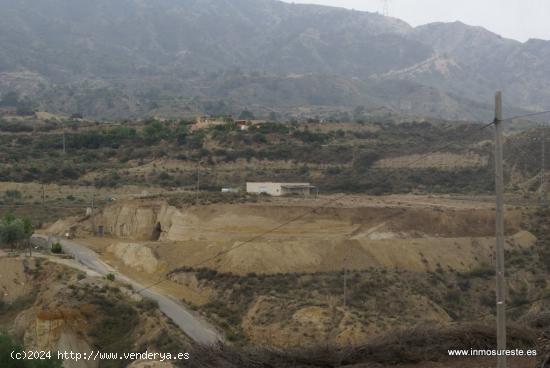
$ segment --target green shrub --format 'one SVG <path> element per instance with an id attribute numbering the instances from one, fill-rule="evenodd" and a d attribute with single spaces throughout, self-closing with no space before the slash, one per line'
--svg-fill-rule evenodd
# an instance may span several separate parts
<path id="1" fill-rule="evenodd" d="M 0 366 L 7 368 L 61 368 L 63 362 L 57 359 L 57 354 L 52 354 L 44 360 L 16 360 L 12 359 L 11 354 L 13 352 L 22 352 L 23 347 L 17 344 L 9 337 L 0 332 Z"/>
<path id="2" fill-rule="evenodd" d="M 461 295 L 460 291 L 456 290 L 449 290 L 445 295 L 445 299 L 450 305 L 454 305 L 455 306 L 461 303 Z"/>
<path id="3" fill-rule="evenodd" d="M 146 298 L 144 297 L 142 300 L 137 303 L 137 307 L 145 311 L 152 311 L 158 309 L 159 306 L 157 301 L 153 300 L 154 299 Z"/>
<path id="4" fill-rule="evenodd" d="M 102 295 L 95 294 L 95 299 L 90 302 L 99 308 L 98 316 L 101 316 L 98 322 L 93 325 L 89 335 L 93 338 L 95 348 L 108 352 L 125 351 L 129 351 L 132 345 L 132 336 L 139 320 L 138 314 L 133 307 L 121 301 Z M 101 367 L 126 367 L 129 363 L 125 361 L 121 361 L 116 364 L 102 364 Z"/>
<path id="5" fill-rule="evenodd" d="M 61 254 L 63 252 L 62 247 L 62 245 L 58 242 L 54 242 L 56 243 L 52 243 L 51 248 L 51 252 L 57 254 Z"/>
<path id="6" fill-rule="evenodd" d="M 114 281 L 115 279 L 115 275 L 112 273 L 108 273 L 105 277 L 106 279 L 110 281 Z"/>
<path id="7" fill-rule="evenodd" d="M 465 274 L 464 275 L 465 277 L 487 279 L 494 277 L 495 272 L 494 270 L 491 266 L 487 265 L 482 265 L 477 268 L 476 268 Z"/>
<path id="8" fill-rule="evenodd" d="M 7 190 L 4 195 L 7 199 L 20 199 L 22 198 L 22 194 L 20 191 L 16 190 Z"/>

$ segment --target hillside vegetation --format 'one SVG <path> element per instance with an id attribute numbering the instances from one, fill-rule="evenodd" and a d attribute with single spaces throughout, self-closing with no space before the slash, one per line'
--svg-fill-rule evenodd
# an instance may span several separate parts
<path id="1" fill-rule="evenodd" d="M 382 107 L 410 115 L 433 116 L 462 120 L 490 120 L 493 91 L 506 87 L 509 111 L 544 109 L 548 106 L 550 42 L 535 39 L 524 43 L 503 38 L 485 29 L 458 23 L 437 23 L 414 28 L 402 21 L 379 14 L 312 5 L 291 4 L 274 0 L 163 0 L 152 3 L 140 1 L 30 0 L 20 1 L 2 0 L 0 18 L 0 95 L 18 91 L 25 99 L 21 111 L 35 108 L 68 115 L 76 113 L 98 118 L 172 117 L 204 113 L 237 115 L 243 108 L 249 108 L 264 117 L 273 111 L 285 115 L 299 115 L 307 109 L 313 115 L 326 112 L 351 111 L 359 106 L 374 109 Z"/>
<path id="2" fill-rule="evenodd" d="M 0 167 L 0 180 L 7 182 L 33 182 L 90 185 L 98 187 L 118 187 L 124 185 L 141 185 L 186 188 L 194 188 L 199 171 L 201 189 L 218 191 L 222 187 L 242 187 L 246 181 L 260 180 L 272 181 L 311 182 L 324 191 L 366 192 L 371 194 L 400 193 L 414 191 L 439 192 L 483 192 L 492 190 L 490 165 L 491 145 L 482 143 L 490 138 L 489 130 L 477 134 L 478 126 L 473 124 L 387 123 L 366 122 L 350 123 L 264 123 L 243 131 L 232 123 L 195 131 L 187 121 L 164 121 L 151 120 L 144 123 L 82 126 L 78 123 L 66 122 L 66 154 L 63 154 L 63 133 L 59 125 L 40 131 L 0 134 L 2 146 L 0 153 L 3 163 Z M 451 144 L 444 153 L 480 157 L 478 161 L 437 159 L 430 164 L 422 155 L 440 147 L 448 140 Z M 403 159 L 410 156 L 418 165 L 384 165 L 383 159 Z"/>

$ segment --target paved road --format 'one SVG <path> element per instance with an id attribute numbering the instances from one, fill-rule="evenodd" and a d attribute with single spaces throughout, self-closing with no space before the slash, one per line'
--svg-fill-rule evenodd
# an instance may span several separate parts
<path id="1" fill-rule="evenodd" d="M 144 289 L 144 285 L 137 282 L 122 274 L 102 261 L 94 251 L 81 244 L 61 238 L 55 238 L 61 243 L 64 253 L 74 256 L 75 260 L 92 270 L 102 275 L 110 273 L 115 274 L 117 279 L 129 284 L 144 297 L 149 298 L 158 302 L 159 309 L 187 334 L 191 338 L 198 343 L 206 345 L 213 345 L 223 340 L 220 334 L 209 324 L 187 308 L 185 305 L 152 289 Z M 33 237 L 44 239 L 44 236 L 36 235 Z"/>

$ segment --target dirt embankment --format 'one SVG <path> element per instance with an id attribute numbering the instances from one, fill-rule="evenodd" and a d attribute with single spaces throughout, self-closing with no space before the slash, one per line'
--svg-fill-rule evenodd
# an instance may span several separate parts
<path id="1" fill-rule="evenodd" d="M 65 277 L 75 273 L 65 269 L 58 265 L 45 263 L 43 259 L 14 257 L 0 257 L 0 268 L 3 272 L 0 276 L 0 287 L 2 291 L 0 298 L 4 305 L 5 318 L 0 318 L 0 328 L 19 338 L 27 349 L 45 351 L 51 351 L 64 350 L 84 353 L 91 351 L 91 346 L 87 340 L 83 338 L 81 332 L 87 330 L 89 326 L 83 317 L 86 308 L 78 308 L 68 305 L 56 304 L 52 302 L 64 287 Z M 98 366 L 97 362 L 75 361 L 65 361 L 64 366 L 68 368 L 94 368 Z M 60 297 L 60 300 L 68 301 Z"/>
<path id="2" fill-rule="evenodd" d="M 22 342 L 26 350 L 53 351 L 71 351 L 84 354 L 97 349 L 106 352 L 141 351 L 142 346 L 147 346 L 150 351 L 159 351 L 166 346 L 176 346 L 187 352 L 192 344 L 188 338 L 160 312 L 154 303 L 144 299 L 127 285 L 95 276 L 89 276 L 70 268 L 48 261 L 43 258 L 0 257 L 0 269 L 10 273 L 10 277 L 0 277 L 0 287 L 10 293 L 1 297 L 0 330 Z M 63 366 L 69 368 L 97 368 L 101 363 L 96 360 L 65 360 Z M 136 362 L 135 367 L 143 367 L 150 363 L 159 367 L 171 367 L 166 365 L 155 365 L 150 362 Z M 132 361 L 121 361 L 119 366 L 128 366 Z"/>
<path id="3" fill-rule="evenodd" d="M 468 316 L 484 313 L 487 308 L 478 301 L 495 299 L 486 292 L 486 279 L 457 280 L 464 275 L 484 273 L 494 256 L 494 210 L 492 204 L 457 201 L 427 197 L 419 198 L 390 196 L 365 199 L 357 197 L 348 198 L 326 207 L 314 208 L 322 202 L 286 199 L 254 204 L 222 204 L 176 208 L 161 201 L 135 200 L 114 203 L 94 218 L 77 223 L 77 233 L 86 235 L 93 224 L 104 227 L 105 238 L 88 240 L 106 259 L 128 274 L 139 273 L 145 283 L 164 276 L 167 271 L 180 268 L 163 287 L 174 287 L 173 295 L 195 306 L 220 326 L 232 325 L 234 336 L 243 336 L 256 343 L 282 347 L 326 343 L 342 346 L 361 343 L 400 326 L 409 326 L 419 322 L 447 324 L 458 311 Z M 537 240 L 523 228 L 524 215 L 521 209 L 508 208 L 506 215 L 507 248 L 521 255 Z M 347 307 L 342 304 L 340 271 L 348 267 L 350 291 Z M 470 299 L 457 301 L 454 290 L 470 289 Z M 215 273 L 210 270 L 191 271 L 183 266 L 212 268 L 226 273 Z M 444 274 L 458 279 L 438 281 Z"/>
<path id="4" fill-rule="evenodd" d="M 25 271 L 28 266 L 28 262 L 23 262 L 20 260 L 13 258 L 9 258 L 0 252 L 0 300 L 7 302 L 11 302 L 29 293 L 32 288 L 29 284 L 29 278 Z"/>
<path id="5" fill-rule="evenodd" d="M 163 269 L 197 265 L 210 267 L 222 271 L 243 274 L 251 272 L 264 273 L 338 271 L 346 264 L 353 269 L 376 267 L 398 268 L 417 271 L 433 271 L 440 268 L 464 271 L 491 261 L 494 231 L 494 211 L 488 206 L 475 207 L 462 205 L 437 207 L 424 203 L 416 204 L 395 202 L 393 198 L 390 205 L 335 205 L 331 207 L 312 208 L 320 202 L 279 201 L 259 204 L 221 204 L 178 209 L 161 201 L 136 200 L 120 202 L 108 207 L 94 218 L 77 224 L 77 235 L 87 236 L 93 225 L 102 229 L 107 238 L 113 238 L 112 243 L 130 240 L 132 245 L 114 245 L 109 249 L 128 266 L 140 268 L 152 273 L 163 263 Z M 506 221 L 507 242 L 509 249 L 530 247 L 535 241 L 535 237 L 522 229 L 523 213 L 518 209 L 508 209 Z M 292 217 L 298 220 L 287 223 Z"/>
<path id="6" fill-rule="evenodd" d="M 115 243 L 109 246 L 108 251 L 123 262 L 127 266 L 132 267 L 140 271 L 144 271 L 148 273 L 154 273 L 159 267 L 160 263 L 153 253 L 151 249 L 144 245 L 133 243 Z"/>

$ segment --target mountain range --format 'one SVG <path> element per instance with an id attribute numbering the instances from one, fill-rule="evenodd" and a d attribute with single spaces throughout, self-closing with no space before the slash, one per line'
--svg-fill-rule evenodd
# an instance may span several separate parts
<path id="1" fill-rule="evenodd" d="M 383 108 L 406 115 L 427 116 L 456 120 L 486 120 L 491 118 L 494 90 L 503 90 L 508 113 L 534 111 L 550 107 L 550 41 L 530 40 L 524 43 L 504 38 L 485 29 L 459 23 L 434 23 L 414 28 L 403 21 L 378 14 L 324 6 L 292 4 L 269 0 L 0 0 L 0 96 L 15 91 L 34 102 L 39 109 L 57 113 L 79 113 L 96 118 L 120 119 L 153 116 L 177 116 L 199 114 L 234 114 L 245 108 L 260 114 L 271 112 L 287 114 L 351 111 L 363 108 L 367 111 Z"/>

